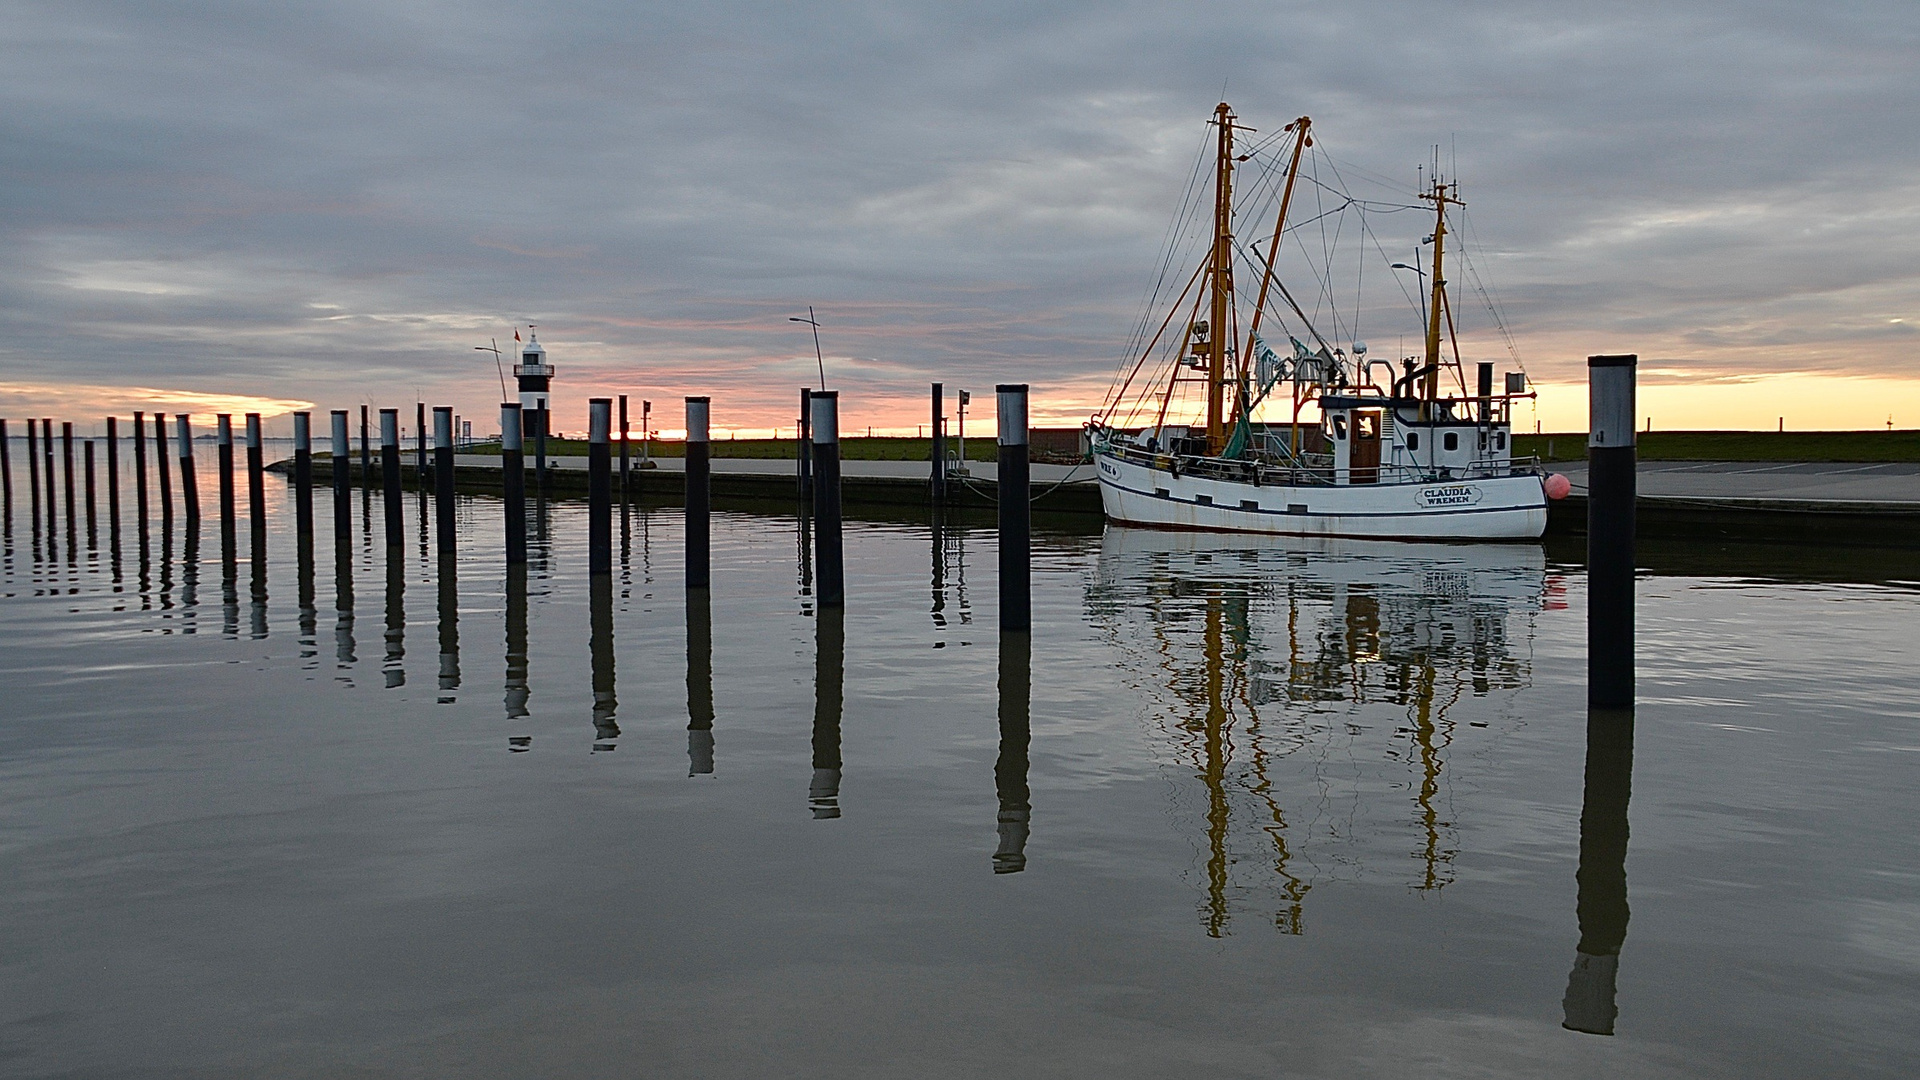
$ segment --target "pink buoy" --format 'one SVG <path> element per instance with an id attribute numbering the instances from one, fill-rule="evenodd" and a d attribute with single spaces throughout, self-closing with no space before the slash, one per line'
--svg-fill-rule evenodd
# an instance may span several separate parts
<path id="1" fill-rule="evenodd" d="M 1543 480 L 1544 494 L 1551 500 L 1557 500 L 1565 498 L 1571 492 L 1571 482 L 1566 476 L 1556 473 L 1550 473 Z"/>

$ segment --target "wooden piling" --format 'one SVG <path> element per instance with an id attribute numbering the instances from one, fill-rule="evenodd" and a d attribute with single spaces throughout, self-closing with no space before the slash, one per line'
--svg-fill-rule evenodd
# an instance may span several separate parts
<path id="1" fill-rule="evenodd" d="M 88 549 L 93 550 L 97 545 L 97 531 L 94 442 L 90 439 L 85 439 L 83 445 L 85 504 L 85 515 Z"/>
<path id="2" fill-rule="evenodd" d="M 197 472 L 194 465 L 192 440 L 189 414 L 176 414 L 176 437 L 181 491 L 186 522 L 194 530 L 192 542 L 197 547 L 197 528 L 200 516 L 197 494 Z"/>
<path id="3" fill-rule="evenodd" d="M 612 401 L 607 398 L 593 398 L 589 403 L 588 471 L 589 475 L 589 572 L 594 575 L 612 574 L 611 470 L 610 437 Z"/>
<path id="4" fill-rule="evenodd" d="M 815 547 L 815 582 L 817 603 L 822 607 L 841 607 L 845 604 L 837 391 L 821 390 L 810 394 L 810 434 L 813 454 L 812 471 Z"/>
<path id="5" fill-rule="evenodd" d="M 930 451 L 931 472 L 930 479 L 932 504 L 937 508 L 944 507 L 946 500 L 946 471 L 944 425 L 944 388 L 942 383 L 934 381 L 931 385 L 931 430 Z"/>
<path id="6" fill-rule="evenodd" d="M 110 540 L 117 551 L 120 526 L 118 464 L 118 436 L 117 417 L 106 417 L 106 438 L 105 449 L 107 480 L 107 498 Z"/>
<path id="7" fill-rule="evenodd" d="M 245 431 L 249 495 L 250 530 L 256 537 L 263 536 L 266 526 L 263 432 L 261 417 L 259 413 L 246 413 L 245 418 Z"/>
<path id="8" fill-rule="evenodd" d="M 630 486 L 630 472 L 628 396 L 623 394 L 618 396 L 620 445 L 619 489 L 624 500 Z"/>
<path id="9" fill-rule="evenodd" d="M 29 465 L 30 491 L 33 535 L 37 546 L 40 529 L 41 490 L 38 450 L 38 439 L 35 419 L 30 417 L 26 419 L 26 454 Z"/>
<path id="10" fill-rule="evenodd" d="M 10 445 L 6 419 L 0 419 L 0 488 L 4 494 L 5 511 L 7 518 L 7 528 L 10 534 L 13 497 Z"/>
<path id="11" fill-rule="evenodd" d="M 133 441 L 135 465 L 136 511 L 144 543 L 148 517 L 148 500 L 146 454 L 146 440 L 143 411 L 134 411 L 133 416 Z"/>
<path id="12" fill-rule="evenodd" d="M 330 415 L 330 473 L 334 498 L 333 514 L 336 551 L 349 551 L 351 529 L 351 508 L 349 496 L 349 476 L 351 465 L 349 414 L 346 410 L 331 410 Z"/>
<path id="13" fill-rule="evenodd" d="M 501 403 L 502 458 L 505 523 L 506 561 L 509 567 L 524 567 L 527 560 L 522 406 L 517 403 Z"/>
<path id="14" fill-rule="evenodd" d="M 1026 631 L 1031 629 L 1030 481 L 1027 384 L 1002 384 L 998 386 L 998 470 L 999 580 L 1000 626 L 1003 631 Z"/>
<path id="15" fill-rule="evenodd" d="M 231 554 L 236 543 L 236 519 L 233 434 L 230 414 L 216 414 L 218 465 L 218 485 L 221 533 L 224 551 Z"/>
<path id="16" fill-rule="evenodd" d="M 810 389 L 802 387 L 800 391 L 800 411 L 796 426 L 797 460 L 796 466 L 797 496 L 804 507 L 812 498 L 811 467 L 812 446 L 810 436 L 811 414 Z"/>
<path id="17" fill-rule="evenodd" d="M 454 479 L 454 435 L 452 409 L 447 407 L 434 407 L 433 412 L 435 471 L 433 486 L 436 514 L 437 550 L 444 555 L 456 551 L 456 525 Z"/>
<path id="18" fill-rule="evenodd" d="M 62 443 L 63 483 L 68 544 L 71 549 L 77 541 L 77 515 L 75 462 L 73 450 L 73 426 L 69 421 L 61 424 Z"/>
<path id="19" fill-rule="evenodd" d="M 1594 709 L 1632 709 L 1634 702 L 1634 613 L 1635 513 L 1637 456 L 1635 414 L 1637 355 L 1595 355 L 1589 358 L 1590 397 L 1588 528 L 1588 569 L 1589 591 L 1588 641 L 1589 706 Z"/>
<path id="20" fill-rule="evenodd" d="M 313 529 L 311 427 L 311 412 L 301 411 L 293 413 L 294 429 L 294 474 L 296 501 L 296 535 L 311 538 Z"/>
<path id="21" fill-rule="evenodd" d="M 686 397 L 687 433 L 685 467 L 686 588 L 707 588 L 710 584 L 710 397 Z"/>
<path id="22" fill-rule="evenodd" d="M 169 528 L 172 520 L 171 465 L 168 452 L 165 416 L 161 413 L 154 413 L 153 418 L 154 452 L 161 508 L 162 528 Z"/>
<path id="23" fill-rule="evenodd" d="M 398 431 L 398 409 L 387 408 L 379 410 L 386 543 L 390 549 L 404 546 L 400 450 Z"/>

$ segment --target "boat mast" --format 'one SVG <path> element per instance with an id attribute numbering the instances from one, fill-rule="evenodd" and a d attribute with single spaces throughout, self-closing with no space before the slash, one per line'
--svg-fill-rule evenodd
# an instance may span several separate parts
<path id="1" fill-rule="evenodd" d="M 1419 196 L 1433 202 L 1436 210 L 1436 225 L 1430 240 L 1433 246 L 1433 261 L 1430 281 L 1432 290 L 1426 341 L 1425 371 L 1422 396 L 1429 404 L 1438 398 L 1441 357 L 1441 328 L 1446 282 L 1444 278 L 1443 256 L 1446 233 L 1445 207 L 1449 205 L 1465 206 L 1462 201 L 1448 195 L 1449 188 L 1458 188 L 1435 179 L 1431 191 Z"/>
<path id="2" fill-rule="evenodd" d="M 1271 242 L 1245 349 L 1242 355 L 1243 363 L 1254 356 L 1253 339 L 1260 327 L 1269 290 L 1274 278 L 1277 254 L 1297 177 L 1301 155 L 1304 148 L 1313 145 L 1309 133 L 1311 122 L 1310 117 L 1302 116 L 1282 130 L 1295 132 L 1295 142 Z"/>
<path id="3" fill-rule="evenodd" d="M 1218 153 L 1216 167 L 1216 199 L 1214 241 L 1209 271 L 1211 295 L 1207 373 L 1207 425 L 1208 455 L 1220 455 L 1226 447 L 1225 402 L 1225 377 L 1229 343 L 1232 339 L 1229 324 L 1232 307 L 1232 224 L 1231 202 L 1234 116 L 1228 103 L 1222 102 L 1216 107 L 1215 120 L 1218 131 Z"/>

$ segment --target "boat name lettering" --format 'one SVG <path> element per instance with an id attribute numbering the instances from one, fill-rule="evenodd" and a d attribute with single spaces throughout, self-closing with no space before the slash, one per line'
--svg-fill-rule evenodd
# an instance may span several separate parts
<path id="1" fill-rule="evenodd" d="M 1421 505 L 1428 507 L 1461 506 L 1477 504 L 1481 498 L 1481 490 L 1475 485 L 1442 485 L 1423 488 L 1419 494 Z"/>

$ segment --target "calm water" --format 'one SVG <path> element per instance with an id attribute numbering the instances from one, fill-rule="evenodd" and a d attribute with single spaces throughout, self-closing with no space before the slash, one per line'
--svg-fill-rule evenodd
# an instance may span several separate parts
<path id="1" fill-rule="evenodd" d="M 443 566 L 424 537 L 432 508 L 408 494 L 407 545 L 389 560 L 378 501 L 354 495 L 351 545 L 335 553 L 329 490 L 318 491 L 314 568 L 302 576 L 286 486 L 271 478 L 263 574 L 254 573 L 244 491 L 234 560 L 223 560 L 211 452 L 203 449 L 199 540 L 153 511 L 144 546 L 126 493 L 117 561 L 103 504 L 94 537 L 31 530 L 25 465 L 15 441 L 13 512 L 0 595 L 0 1074 L 23 1076 L 1259 1076 L 1912 1075 L 1920 1032 L 1920 594 L 1903 569 L 1855 554 L 1748 560 L 1704 554 L 1641 580 L 1639 708 L 1632 746 L 1586 738 L 1583 573 L 1556 549 L 1253 540 L 1116 530 L 1038 536 L 1032 640 L 999 640 L 991 527 L 850 521 L 844 618 L 814 612 L 800 523 L 780 514 L 718 516 L 711 600 L 690 605 L 682 585 L 679 510 L 634 507 L 616 520 L 616 574 L 600 588 L 588 581 L 585 504 L 555 504 L 524 581 L 503 573 L 499 503 L 462 499 L 458 563 Z"/>

